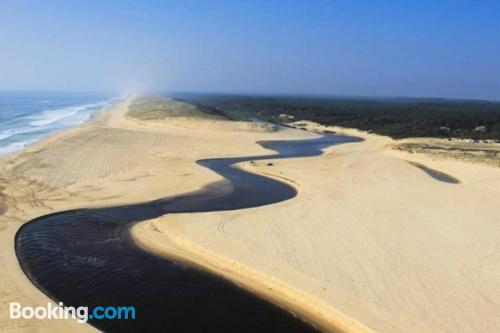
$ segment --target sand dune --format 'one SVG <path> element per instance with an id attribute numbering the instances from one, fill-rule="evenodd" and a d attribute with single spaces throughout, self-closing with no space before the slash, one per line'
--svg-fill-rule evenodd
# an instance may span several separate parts
<path id="1" fill-rule="evenodd" d="M 274 161 L 270 168 L 266 163 L 241 165 L 253 171 L 293 180 L 293 184 L 299 188 L 299 197 L 286 202 L 260 208 L 229 212 L 171 215 L 135 226 L 133 233 L 138 243 L 154 252 L 185 257 L 253 289 L 257 285 L 262 293 L 276 300 L 286 300 L 306 312 L 313 310 L 329 327 L 357 331 L 363 330 L 359 323 L 378 331 L 397 332 L 447 331 L 452 332 L 496 332 L 500 327 L 500 249 L 498 239 L 500 228 L 500 170 L 481 166 L 449 161 L 436 162 L 423 156 L 410 156 L 436 169 L 452 174 L 461 180 L 461 184 L 449 184 L 438 181 L 407 162 L 409 155 L 388 150 L 389 139 L 365 134 L 367 141 L 333 147 L 322 157 Z"/>
<path id="2" fill-rule="evenodd" d="M 391 140 L 348 130 L 350 134 L 363 135 L 367 141 L 333 147 L 320 157 L 274 161 L 272 167 L 263 162 L 239 165 L 251 171 L 269 175 L 291 183 L 299 189 L 299 197 L 275 205 L 239 211 L 172 215 L 137 225 L 132 232 L 138 244 L 157 254 L 182 258 L 225 276 L 316 321 L 324 328 L 357 331 L 372 329 L 389 332 L 413 331 L 494 332 L 500 330 L 500 209 L 500 169 L 457 161 L 437 160 L 422 155 L 390 150 Z M 188 192 L 221 178 L 194 162 L 202 158 L 270 153 L 254 142 L 261 140 L 302 139 L 316 137 L 312 132 L 289 129 L 274 132 L 255 124 L 232 122 L 215 119 L 190 119 L 182 118 L 140 121 L 125 116 L 130 102 L 125 100 L 83 126 L 65 132 L 0 161 L 1 216 L 0 223 L 0 285 L 0 330 L 27 331 L 65 331 L 94 330 L 88 326 L 69 321 L 8 321 L 8 302 L 16 300 L 26 305 L 45 304 L 50 300 L 31 284 L 21 271 L 14 254 L 13 239 L 16 231 L 23 223 L 39 215 L 70 208 L 112 205 L 142 201 Z M 448 184 L 437 181 L 406 161 L 417 162 L 460 179 L 460 184 Z M 311 123 L 316 130 L 325 129 Z"/>

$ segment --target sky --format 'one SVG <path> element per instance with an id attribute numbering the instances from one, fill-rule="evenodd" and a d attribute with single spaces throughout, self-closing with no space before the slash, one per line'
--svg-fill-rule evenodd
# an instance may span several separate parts
<path id="1" fill-rule="evenodd" d="M 333 1 L 310 0 L 302 1 L 168 1 L 50 0 L 46 1 L 0 0 L 0 90 L 53 90 L 126 92 L 171 91 L 283 94 L 308 94 L 468 98 L 500 100 L 500 1 L 477 0 L 473 1 L 396 1 Z"/>

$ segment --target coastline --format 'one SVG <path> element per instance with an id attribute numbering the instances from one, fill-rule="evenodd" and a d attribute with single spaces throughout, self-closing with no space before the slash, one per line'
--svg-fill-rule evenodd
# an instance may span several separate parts
<path id="1" fill-rule="evenodd" d="M 0 256 L 0 266 L 5 274 L 1 276 L 0 285 L 0 331 L 8 330 L 14 332 L 31 332 L 43 330 L 62 332 L 70 330 L 74 332 L 98 332 L 94 328 L 88 325 L 82 325 L 73 320 L 50 320 L 43 321 L 23 320 L 9 320 L 8 315 L 8 304 L 13 301 L 19 302 L 24 305 L 43 306 L 48 304 L 57 305 L 49 297 L 35 287 L 31 281 L 21 269 L 16 256 L 14 243 L 17 230 L 26 222 L 36 217 L 51 212 L 45 207 L 30 207 L 30 209 L 23 209 L 13 212 L 8 211 L 13 209 L 17 210 L 16 203 L 6 195 L 0 193 L 1 204 L 0 215 L 0 252 L 4 255 Z M 0 155 L 0 167 L 13 163 L 16 159 L 25 154 L 29 154 L 37 151 L 82 130 L 93 123 L 105 113 L 110 112 L 119 104 L 124 102 L 117 101 L 99 111 L 86 121 L 76 126 L 53 133 L 42 139 L 10 153 Z M 5 186 L 0 186 L 1 191 L 5 190 Z M 63 204 L 61 209 L 67 209 Z"/>
<path id="2" fill-rule="evenodd" d="M 17 121 L 9 121 L 9 119 L 4 119 L 7 123 L 7 127 L 3 127 L 0 131 L 0 139 L 2 139 L 2 145 L 0 145 L 0 160 L 16 154 L 50 138 L 74 128 L 80 127 L 98 117 L 101 112 L 103 112 L 126 98 L 126 96 L 110 98 L 112 97 L 105 98 L 101 96 L 94 101 L 73 100 L 73 103 L 66 102 L 62 104 L 46 105 L 39 101 L 37 106 L 36 101 L 27 102 L 22 107 L 9 100 L 5 100 L 4 111 L 9 115 L 9 108 L 32 110 L 32 108 L 41 107 L 40 111 L 34 112 L 22 113 L 18 117 L 14 114 L 9 116 Z M 17 135 L 22 135 L 23 137 L 16 140 L 10 141 L 11 137 L 15 137 Z M 14 103 L 14 106 L 8 103 Z"/>
<path id="3" fill-rule="evenodd" d="M 142 123 L 125 117 L 130 99 L 114 105 L 83 124 L 55 134 L 16 153 L 0 159 L 0 167 L 4 176 L 0 178 L 0 186 L 6 210 L 0 217 L 0 235 L 2 254 L 0 265 L 6 273 L 0 280 L 1 326 L 23 331 L 36 331 L 42 329 L 61 331 L 96 331 L 91 326 L 78 324 L 74 320 L 40 321 L 7 319 L 9 301 L 18 300 L 24 305 L 45 305 L 52 301 L 34 286 L 21 270 L 14 252 L 14 237 L 20 226 L 36 217 L 58 211 L 89 207 L 100 207 L 139 202 L 196 190 L 207 184 L 220 180 L 220 177 L 198 166 L 195 161 L 203 157 L 218 156 L 240 156 L 242 145 L 249 154 L 267 152 L 254 142 L 261 138 L 268 139 L 278 136 L 283 139 L 312 137 L 316 135 L 289 131 L 279 134 L 257 129 L 252 125 L 223 122 L 200 122 L 187 119 L 176 120 L 175 124 L 158 124 Z M 243 137 L 219 153 L 222 140 L 241 131 Z M 212 141 L 199 146 L 200 138 L 214 136 Z M 193 135 L 192 127 L 200 125 L 208 127 Z"/>
<path id="4" fill-rule="evenodd" d="M 431 188 L 435 197 L 455 195 L 452 188 L 437 183 L 407 163 L 408 154 L 389 150 L 387 138 L 365 135 L 366 142 L 330 148 L 320 157 L 282 161 L 269 166 L 262 163 L 239 165 L 249 171 L 273 176 L 298 188 L 299 196 L 287 202 L 243 211 L 174 215 L 138 224 L 131 231 L 136 243 L 151 252 L 191 263 L 222 276 L 317 323 L 326 330 L 363 331 L 369 327 L 387 331 L 428 329 L 430 324 L 449 329 L 448 323 L 432 317 L 433 322 L 418 321 L 408 322 L 409 313 L 396 312 L 388 317 L 369 301 L 381 298 L 380 293 L 394 282 L 388 275 L 395 272 L 396 267 L 369 252 L 380 252 L 401 265 L 400 259 L 412 260 L 419 265 L 423 264 L 416 254 L 422 244 L 409 251 L 390 234 L 389 226 L 404 233 L 420 231 L 403 219 L 403 227 L 390 222 L 391 210 L 395 203 L 407 209 L 419 223 L 425 223 L 419 237 L 428 237 L 432 226 L 415 213 L 423 207 L 406 204 Z M 129 100 L 116 105 L 80 126 L 66 130 L 0 161 L 0 167 L 8 175 L 14 171 L 22 176 L 9 182 L 0 178 L 8 210 L 0 218 L 1 268 L 8 273 L 1 282 L 2 306 L 6 306 L 10 298 L 45 305 L 49 299 L 35 288 L 20 269 L 13 251 L 13 237 L 19 226 L 37 216 L 66 209 L 133 203 L 195 190 L 221 178 L 195 164 L 199 158 L 261 154 L 268 152 L 253 142 L 260 140 L 310 138 L 316 134 L 290 129 L 277 132 L 267 132 L 235 123 L 213 122 L 180 119 L 174 122 L 150 123 L 133 121 L 124 117 Z M 458 199 L 470 207 L 480 199 L 482 231 L 491 226 L 490 221 L 496 217 L 491 195 L 498 194 L 499 175 L 496 169 L 453 161 L 437 161 L 412 153 L 412 159 L 454 175 L 465 185 Z M 15 324 L 19 330 L 53 329 L 58 330 L 94 330 L 88 325 L 79 325 L 72 321 L 41 321 L 13 322 L 0 317 L 2 325 Z M 426 304 L 418 295 L 417 280 L 398 286 L 418 303 Z M 378 178 L 384 181 L 391 202 L 381 201 Z M 495 293 L 499 290 L 493 277 L 481 282 Z M 370 271 L 382 281 L 371 287 L 365 276 Z M 442 274 L 453 281 L 456 277 L 433 266 L 437 278 Z M 387 274 L 374 271 L 369 259 L 384 267 Z M 427 274 L 416 267 L 406 267 L 406 274 Z M 375 208 L 385 206 L 388 215 L 373 216 Z M 467 306 L 489 312 L 496 309 L 482 304 Z M 65 164 L 57 157 L 64 154 L 78 162 Z M 30 167 L 32 161 L 49 167 L 38 171 Z M 468 231 L 472 227 L 460 218 L 458 228 Z M 374 220 L 376 229 L 361 222 L 369 216 Z M 485 328 L 495 328 L 497 318 L 493 315 Z M 432 216 L 426 213 L 425 218 L 435 222 L 444 215 Z M 387 241 L 393 247 L 384 249 L 377 238 Z M 306 216 L 313 226 L 301 225 L 300 219 Z M 365 202 L 375 201 L 364 207 L 354 204 L 355 200 Z M 392 294 L 395 304 L 405 305 L 403 300 Z M 455 202 L 445 199 L 446 213 Z M 465 315 L 454 307 L 449 315 Z M 403 251 L 401 258 L 394 258 L 394 251 Z M 436 315 L 445 318 L 446 312 L 441 308 Z M 19 193 L 20 186 L 26 186 L 26 193 Z M 437 302 L 444 306 L 453 299 Z M 469 207 L 467 218 L 475 216 Z M 492 245 L 488 235 L 480 235 L 485 239 Z M 416 188 L 411 194 L 405 186 Z M 369 195 L 361 193 L 359 189 L 367 189 Z M 102 164 L 106 166 L 104 171 L 96 167 Z M 354 134 L 353 130 L 345 130 L 345 134 Z M 360 241 L 370 243 L 367 249 Z M 448 250 L 457 244 L 446 244 Z M 321 210 L 329 215 L 320 217 Z M 476 254 L 485 250 L 477 247 Z M 309 217 L 303 213 L 315 212 Z M 123 160 L 124 153 L 131 156 Z"/>

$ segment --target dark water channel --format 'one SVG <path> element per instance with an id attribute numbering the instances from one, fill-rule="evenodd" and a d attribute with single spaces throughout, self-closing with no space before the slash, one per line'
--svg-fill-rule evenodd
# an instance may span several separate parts
<path id="1" fill-rule="evenodd" d="M 279 159 L 320 155 L 323 148 L 336 144 L 360 141 L 356 138 L 331 135 L 312 140 L 259 142 L 262 146 L 277 151 L 274 155 L 199 160 L 199 164 L 223 176 L 225 180 L 191 193 L 133 205 L 66 211 L 40 217 L 24 225 L 16 235 L 16 254 L 23 270 L 36 286 L 55 301 L 69 305 L 90 307 L 112 305 L 116 306 L 131 305 L 136 307 L 136 320 L 91 320 L 90 324 L 101 330 L 117 332 L 151 332 L 302 332 L 315 331 L 314 327 L 277 306 L 248 292 L 229 282 L 212 274 L 152 255 L 137 247 L 129 235 L 129 228 L 135 223 L 171 213 L 231 210 L 267 205 L 292 198 L 297 194 L 294 188 L 277 180 L 254 174 L 232 167 L 235 163 L 268 159 Z"/>

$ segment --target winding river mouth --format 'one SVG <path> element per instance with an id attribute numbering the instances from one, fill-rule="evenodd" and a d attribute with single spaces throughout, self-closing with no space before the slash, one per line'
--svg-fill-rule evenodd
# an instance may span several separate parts
<path id="1" fill-rule="evenodd" d="M 198 191 L 138 204 L 104 208 L 82 209 L 60 212 L 40 217 L 27 223 L 17 232 L 15 243 L 17 257 L 24 272 L 38 288 L 56 302 L 62 302 L 67 306 L 136 306 L 136 320 L 89 320 L 90 324 L 101 330 L 111 332 L 125 331 L 222 332 L 253 332 L 257 331 L 276 332 L 300 332 L 317 331 L 314 326 L 291 313 L 219 277 L 186 265 L 152 255 L 139 248 L 130 237 L 129 229 L 136 223 L 171 213 L 201 212 L 231 210 L 256 207 L 290 199 L 298 195 L 294 188 L 275 179 L 247 172 L 233 165 L 240 162 L 322 155 L 322 149 L 337 144 L 362 141 L 358 138 L 344 136 L 328 135 L 317 139 L 289 141 L 268 141 L 258 142 L 261 146 L 278 152 L 270 155 L 199 160 L 199 164 L 221 175 L 225 179 L 219 183 L 207 186 Z"/>

